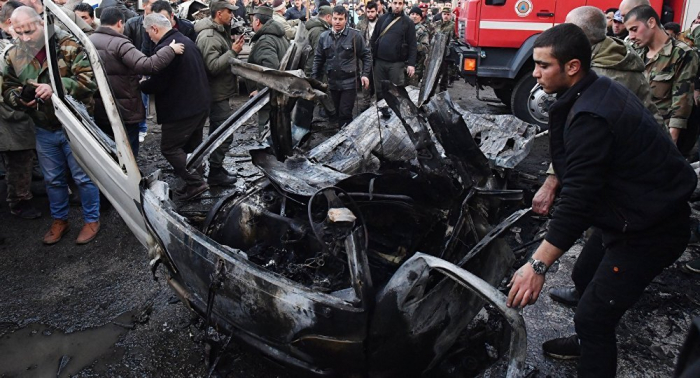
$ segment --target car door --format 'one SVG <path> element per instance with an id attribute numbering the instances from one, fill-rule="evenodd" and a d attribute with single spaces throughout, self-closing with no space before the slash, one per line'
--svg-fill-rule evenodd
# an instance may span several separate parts
<path id="1" fill-rule="evenodd" d="M 88 38 L 68 17 L 59 7 L 50 0 L 44 0 L 45 39 L 48 53 L 48 67 L 54 92 L 51 99 L 55 113 L 62 124 L 73 154 L 77 161 L 98 187 L 102 193 L 111 203 L 140 242 L 148 248 L 155 246 L 155 240 L 148 231 L 143 217 L 139 187 L 141 175 L 130 147 L 125 129 L 113 98 L 109 83 L 98 56 L 98 52 Z M 71 34 L 85 50 L 93 70 L 95 80 L 111 124 L 114 140 L 105 134 L 94 122 L 86 107 L 80 102 L 68 95 L 63 86 L 59 73 L 55 47 L 56 39 L 52 38 L 58 28 Z"/>

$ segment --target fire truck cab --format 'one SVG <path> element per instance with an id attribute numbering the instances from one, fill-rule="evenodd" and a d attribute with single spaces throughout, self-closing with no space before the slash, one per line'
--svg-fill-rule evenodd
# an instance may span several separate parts
<path id="1" fill-rule="evenodd" d="M 459 68 L 460 74 L 466 81 L 479 88 L 491 87 L 500 101 L 510 107 L 514 115 L 527 122 L 546 128 L 547 124 L 549 105 L 554 101 L 554 97 L 546 94 L 540 89 L 532 75 L 534 64 L 532 57 L 534 41 L 541 32 L 555 25 L 564 23 L 567 14 L 575 8 L 586 5 L 598 7 L 604 11 L 609 8 L 617 8 L 622 0 L 463 0 L 459 11 L 456 26 L 459 41 L 451 47 L 451 58 Z M 688 28 L 700 10 L 700 0 L 650 0 L 651 5 L 659 12 L 663 23 L 672 21 L 680 23 L 683 31 Z"/>

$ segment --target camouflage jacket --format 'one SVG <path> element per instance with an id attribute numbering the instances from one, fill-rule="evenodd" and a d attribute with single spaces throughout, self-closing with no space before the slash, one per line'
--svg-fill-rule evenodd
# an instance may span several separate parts
<path id="1" fill-rule="evenodd" d="M 19 102 L 19 97 L 23 85 L 30 83 L 40 83 L 51 84 L 48 68 L 48 54 L 42 64 L 35 56 L 38 52 L 33 48 L 31 52 L 27 45 L 20 43 L 9 50 L 5 59 L 6 66 L 3 72 L 2 92 L 4 101 L 13 107 L 27 112 L 37 126 L 49 130 L 57 130 L 61 128 L 61 124 L 55 114 L 50 100 L 34 108 L 28 109 Z M 58 29 L 54 37 L 59 41 L 56 45 L 59 71 L 66 94 L 85 104 L 91 113 L 93 102 L 92 96 L 96 91 L 97 87 L 91 65 L 82 47 L 67 33 Z"/>
<path id="2" fill-rule="evenodd" d="M 371 37 L 371 35 L 369 32 L 369 20 L 365 17 L 357 24 L 357 28 L 361 33 L 365 42 L 366 46 L 369 46 Z M 376 20 L 375 18 L 375 28 L 376 26 L 377 18 Z"/>
<path id="3" fill-rule="evenodd" d="M 698 68 L 698 58 L 691 48 L 682 42 L 670 38 L 656 56 L 646 60 L 644 76 L 649 80 L 652 100 L 656 105 L 665 123 L 668 128 L 685 128 L 692 109 L 694 84 Z M 649 48 L 644 47 L 635 51 L 645 60 Z"/>
<path id="4" fill-rule="evenodd" d="M 453 41 L 457 40 L 456 34 L 455 31 L 455 25 L 454 21 L 444 22 L 443 20 L 439 20 L 441 21 L 436 22 L 434 28 L 435 32 L 440 32 L 448 34 L 450 36 L 450 40 Z"/>
<path id="5" fill-rule="evenodd" d="M 417 56 L 416 71 L 422 73 L 425 63 L 426 58 L 430 50 L 430 36 L 428 31 L 426 27 L 421 23 L 415 25 L 416 32 L 417 50 Z"/>
<path id="6" fill-rule="evenodd" d="M 432 40 L 433 35 L 435 34 L 435 23 L 430 20 L 430 17 L 425 17 L 421 23 L 425 28 L 428 33 L 429 37 L 429 40 Z"/>

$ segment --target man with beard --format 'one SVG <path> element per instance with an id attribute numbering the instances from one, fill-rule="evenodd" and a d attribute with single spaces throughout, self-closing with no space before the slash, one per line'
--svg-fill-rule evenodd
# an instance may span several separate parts
<path id="1" fill-rule="evenodd" d="M 377 101 L 383 99 L 382 86 L 382 81 L 388 81 L 398 86 L 404 86 L 404 71 L 410 79 L 415 73 L 417 50 L 415 24 L 404 12 L 404 0 L 392 0 L 392 13 L 380 17 L 373 32 L 370 44 L 374 58 L 374 70 Z M 383 108 L 382 112 L 384 117 L 389 117 L 388 108 Z"/>

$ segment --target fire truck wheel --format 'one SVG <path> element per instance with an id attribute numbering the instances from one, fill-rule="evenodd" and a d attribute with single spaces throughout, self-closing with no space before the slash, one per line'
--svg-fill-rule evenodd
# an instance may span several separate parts
<path id="1" fill-rule="evenodd" d="M 513 90 L 511 101 L 511 108 L 514 115 L 524 121 L 536 125 L 542 132 L 548 128 L 548 111 L 549 107 L 555 100 L 555 96 L 546 94 L 537 83 L 535 78 L 530 75 L 523 75 L 517 82 Z"/>

